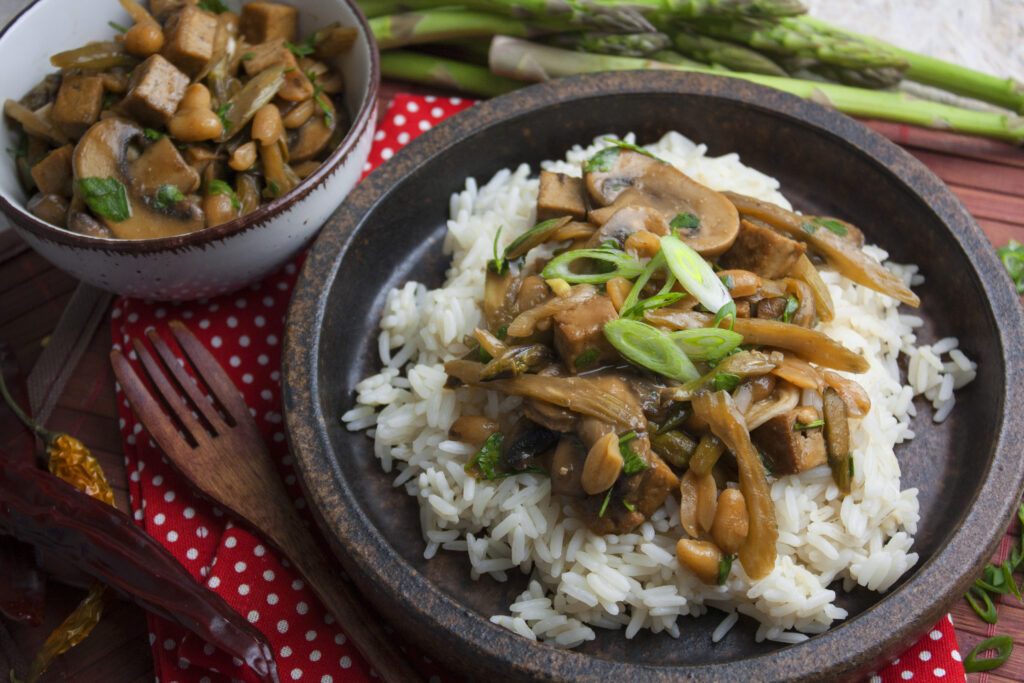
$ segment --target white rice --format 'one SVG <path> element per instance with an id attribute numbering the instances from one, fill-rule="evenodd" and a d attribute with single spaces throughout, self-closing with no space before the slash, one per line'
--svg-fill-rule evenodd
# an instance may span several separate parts
<path id="1" fill-rule="evenodd" d="M 836 319 L 819 329 L 869 360 L 871 370 L 855 377 L 872 398 L 872 410 L 851 429 L 855 474 L 851 494 L 841 497 L 826 466 L 770 480 L 779 528 L 778 559 L 772 574 L 754 583 L 736 561 L 724 586 L 708 586 L 677 564 L 674 548 L 681 533 L 678 506 L 674 497 L 631 534 L 599 536 L 591 533 L 567 503 L 550 495 L 550 480 L 530 473 L 491 482 L 473 479 L 462 468 L 473 449 L 447 438 L 448 427 L 462 413 L 499 417 L 516 409 L 521 399 L 470 388 L 446 390 L 443 362 L 470 350 L 462 342 L 480 322 L 485 267 L 499 226 L 501 247 L 533 225 L 537 189 L 530 167 L 501 171 L 481 187 L 470 177 L 463 191 L 452 196 L 444 251 L 452 256 L 444 288 L 432 290 L 412 281 L 388 294 L 378 347 L 384 369 L 357 384 L 357 405 L 341 417 L 351 430 L 368 429 L 384 471 L 397 471 L 395 486 L 418 498 L 427 559 L 440 548 L 467 553 L 472 579 L 485 575 L 504 582 L 512 569 L 532 575 L 529 587 L 510 607 L 510 615 L 492 616 L 492 621 L 526 637 L 570 648 L 595 637 L 593 627 L 622 629 L 628 639 L 643 628 L 678 636 L 678 616 L 704 614 L 710 606 L 729 613 L 710 637 L 720 641 L 742 613 L 761 622 L 756 638 L 795 643 L 847 616 L 829 585 L 840 578 L 846 591 L 858 586 L 884 592 L 919 559 L 911 549 L 918 522 L 917 489 L 900 490 L 900 470 L 893 446 L 913 438 L 914 396 L 922 395 L 933 404 L 935 422 L 945 418 L 955 403 L 953 391 L 973 379 L 976 366 L 959 350 L 956 338 L 944 338 L 931 345 L 915 345 L 919 317 L 900 313 L 895 300 L 852 283 L 833 272 L 822 272 L 836 306 Z M 775 180 L 741 164 L 736 154 L 709 159 L 705 147 L 672 132 L 647 149 L 714 189 L 731 189 L 789 207 Z M 579 175 L 580 163 L 606 144 L 599 139 L 589 148 L 574 147 L 564 161 L 546 162 L 542 167 Z M 911 285 L 924 281 L 916 266 L 889 265 Z M 875 246 L 866 251 L 883 262 L 888 254 Z M 906 381 L 901 381 L 898 360 L 906 359 Z"/>

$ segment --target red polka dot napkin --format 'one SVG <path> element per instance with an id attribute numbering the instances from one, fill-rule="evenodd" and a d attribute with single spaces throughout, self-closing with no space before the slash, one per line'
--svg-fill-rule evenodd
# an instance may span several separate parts
<path id="1" fill-rule="evenodd" d="M 364 659 L 348 641 L 342 624 L 336 624 L 290 564 L 257 536 L 232 522 L 231 516 L 197 494 L 153 444 L 135 418 L 123 395 L 119 393 L 120 424 L 135 520 L 179 559 L 196 580 L 214 590 L 269 638 L 282 680 L 321 683 L 367 681 L 373 675 Z M 168 304 L 120 298 L 112 311 L 112 337 L 117 348 L 131 350 L 129 340 L 154 327 L 172 348 L 176 348 L 165 322 L 181 318 L 215 356 L 244 395 L 275 461 L 287 491 L 301 513 L 306 506 L 285 441 L 280 394 L 280 346 L 287 305 L 301 262 L 301 257 L 261 282 L 233 294 L 195 302 Z M 244 666 L 172 623 L 151 615 L 148 622 L 158 683 L 215 683 L 229 679 L 256 680 Z M 441 120 L 473 104 L 463 99 L 398 95 L 377 131 L 365 172 L 388 160 L 397 150 Z M 950 619 L 942 619 L 926 637 L 871 680 L 889 682 L 904 681 L 963 680 L 964 672 Z M 458 680 L 425 657 L 410 650 L 412 662 L 430 682 Z M 128 359 L 141 370 L 132 350 Z"/>

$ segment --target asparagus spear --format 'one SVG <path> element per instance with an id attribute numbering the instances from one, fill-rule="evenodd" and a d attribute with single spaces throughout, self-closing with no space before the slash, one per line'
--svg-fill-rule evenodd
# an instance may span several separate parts
<path id="1" fill-rule="evenodd" d="M 402 50 L 389 50 L 381 53 L 380 58 L 381 73 L 384 78 L 403 80 L 434 86 L 453 89 L 481 97 L 493 97 L 526 85 L 521 81 L 507 78 L 493 74 L 485 67 L 465 63 L 417 52 Z"/>
<path id="2" fill-rule="evenodd" d="M 682 54 L 705 64 L 720 65 L 731 70 L 780 76 L 784 77 L 788 75 L 782 68 L 766 56 L 744 46 L 699 34 L 696 30 L 688 27 L 679 27 L 671 33 L 675 49 Z"/>
<path id="3" fill-rule="evenodd" d="M 376 17 L 368 22 L 380 50 L 457 38 L 503 34 L 521 37 L 530 37 L 555 32 L 554 28 L 547 28 L 519 19 L 485 12 L 455 9 L 434 9 L 416 12 Z"/>
<path id="4" fill-rule="evenodd" d="M 702 67 L 706 67 L 706 65 L 691 59 L 674 50 L 660 50 L 647 56 L 656 61 L 679 66 Z"/>
<path id="5" fill-rule="evenodd" d="M 1011 78 L 1000 78 L 941 60 L 904 50 L 869 37 L 847 32 L 805 15 L 800 19 L 801 23 L 825 32 L 857 38 L 868 44 L 881 46 L 904 59 L 909 65 L 904 78 L 1004 107 L 1020 114 L 1024 114 L 1024 83 Z"/>
<path id="6" fill-rule="evenodd" d="M 680 66 L 645 59 L 575 52 L 505 36 L 496 36 L 491 43 L 490 64 L 493 73 L 525 80 L 542 81 L 579 73 L 613 70 L 659 69 L 726 75 L 768 86 L 833 107 L 850 115 L 882 119 L 926 127 L 948 130 L 1004 140 L 1019 144 L 1024 143 L 1024 117 L 974 111 L 910 97 L 903 93 L 868 90 L 840 85 L 758 74 L 727 72 L 721 69 Z"/>
<path id="7" fill-rule="evenodd" d="M 642 57 L 671 46 L 671 39 L 665 34 L 657 32 L 614 34 L 589 32 L 557 34 L 548 39 L 547 43 L 561 47 L 586 52 L 637 57 Z"/>
<path id="8" fill-rule="evenodd" d="M 803 58 L 850 68 L 876 67 L 893 67 L 906 69 L 908 65 L 904 58 L 881 46 L 867 43 L 851 36 L 845 36 L 817 31 L 807 23 L 785 18 L 772 22 L 749 19 L 736 20 L 728 19 L 713 19 L 698 22 L 697 29 L 702 33 L 748 45 L 755 49 L 783 56 Z"/>

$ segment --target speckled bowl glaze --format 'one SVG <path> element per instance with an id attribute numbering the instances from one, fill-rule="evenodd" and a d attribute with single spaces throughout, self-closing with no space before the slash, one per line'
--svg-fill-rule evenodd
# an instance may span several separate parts
<path id="1" fill-rule="evenodd" d="M 362 183 L 327 224 L 307 259 L 291 304 L 285 337 L 283 387 L 288 435 L 309 502 L 336 553 L 356 583 L 403 636 L 434 658 L 475 680 L 726 681 L 840 680 L 864 675 L 929 629 L 965 591 L 1004 533 L 1024 482 L 1022 402 L 1024 311 L 989 242 L 951 191 L 910 155 L 853 120 L 821 106 L 739 80 L 705 76 L 632 72 L 578 77 L 530 88 L 474 106 L 422 135 Z M 527 578 L 513 573 L 507 583 L 471 579 L 465 555 L 443 551 L 426 562 L 415 501 L 391 485 L 395 473 L 383 474 L 365 434 L 346 432 L 338 417 L 355 403 L 354 384 L 378 368 L 376 336 L 387 289 L 413 279 L 439 287 L 448 263 L 441 250 L 450 193 L 462 189 L 467 175 L 485 181 L 499 169 L 561 156 L 571 146 L 601 134 L 635 132 L 641 142 L 653 141 L 672 128 L 708 145 L 710 155 L 738 152 L 743 162 L 779 178 L 784 192 L 800 210 L 848 217 L 898 261 L 919 263 L 928 281 L 920 287 L 923 342 L 956 334 L 967 354 L 979 362 L 978 378 L 959 393 L 957 407 L 946 422 L 934 426 L 929 405 L 919 401 L 914 440 L 897 447 L 904 487 L 918 487 L 922 518 L 913 548 L 921 556 L 916 566 L 885 595 L 859 589 L 838 598 L 851 617 L 801 644 L 755 643 L 756 624 L 744 617 L 719 644 L 710 635 L 723 616 L 715 610 L 699 619 L 679 618 L 680 638 L 645 632 L 628 641 L 621 632 L 597 629 L 597 639 L 569 652 L 524 639 L 487 621 L 490 614 L 505 613 Z"/>
<path id="2" fill-rule="evenodd" d="M 379 69 L 377 50 L 365 19 L 352 0 L 303 0 L 293 3 L 300 11 L 300 33 L 337 21 L 359 28 L 359 37 L 348 55 L 339 61 L 347 87 L 343 100 L 353 122 L 346 137 L 318 169 L 290 192 L 233 221 L 185 235 L 147 240 L 122 240 L 84 236 L 38 220 L 24 208 L 27 198 L 19 185 L 10 158 L 0 163 L 0 207 L 16 230 L 30 246 L 56 266 L 83 281 L 122 295 L 161 300 L 188 300 L 230 292 L 261 278 L 294 257 L 311 239 L 360 178 L 375 131 Z M 0 35 L 0 61 L 20 66 L 5 69 L 1 97 L 17 99 L 50 72 L 49 57 L 56 52 L 77 47 L 92 40 L 108 39 L 113 31 L 107 21 L 130 25 L 132 21 L 116 1 L 84 2 L 77 0 L 37 0 L 10 23 Z M 0 137 L 8 148 L 15 146 L 6 118 L 0 117 Z M 228 0 L 228 6 L 238 10 L 243 2 Z"/>

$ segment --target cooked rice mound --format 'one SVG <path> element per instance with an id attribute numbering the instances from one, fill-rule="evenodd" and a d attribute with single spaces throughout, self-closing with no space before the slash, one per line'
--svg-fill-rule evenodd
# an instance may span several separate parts
<path id="1" fill-rule="evenodd" d="M 911 549 L 919 518 L 917 489 L 901 489 L 896 445 L 913 438 L 914 396 L 922 395 L 934 406 L 936 422 L 946 418 L 954 403 L 953 391 L 973 379 L 976 367 L 949 337 L 929 346 L 916 344 L 915 331 L 922 319 L 899 312 L 897 301 L 823 270 L 836 307 L 836 319 L 817 328 L 870 361 L 870 371 L 855 377 L 873 399 L 869 414 L 850 423 L 855 473 L 851 494 L 842 497 L 825 465 L 796 475 L 769 478 L 779 529 L 775 570 L 759 581 L 750 581 L 737 560 L 724 586 L 708 586 L 678 564 L 674 546 L 682 535 L 677 498 L 670 496 L 662 508 L 630 534 L 597 536 L 577 517 L 570 504 L 550 495 L 549 479 L 532 473 L 491 481 L 473 479 L 463 468 L 476 449 L 447 438 L 448 428 L 460 414 L 483 414 L 495 418 L 515 412 L 521 399 L 473 388 L 445 389 L 444 361 L 469 352 L 463 341 L 480 322 L 485 270 L 499 226 L 501 248 L 533 226 L 538 182 L 534 171 L 524 164 L 513 171 L 503 169 L 481 187 L 470 177 L 463 191 L 452 196 L 444 251 L 452 257 L 443 288 L 431 290 L 413 281 L 388 293 L 378 343 L 382 370 L 357 384 L 357 405 L 342 416 L 350 430 L 367 430 L 384 471 L 397 473 L 393 485 L 418 498 L 426 559 L 441 549 L 466 553 L 473 580 L 485 575 L 504 582 L 512 569 L 531 575 L 529 585 L 505 614 L 491 619 L 522 636 L 569 648 L 596 637 L 592 627 L 621 628 L 630 639 L 642 628 L 678 635 L 680 615 L 702 615 L 712 606 L 726 615 L 710 637 L 717 642 L 743 613 L 760 622 L 756 638 L 795 643 L 847 616 L 829 585 L 841 578 L 843 589 L 887 590 L 919 559 Z M 789 207 L 776 180 L 741 164 L 736 153 L 712 159 L 703 147 L 674 132 L 645 148 L 714 190 L 732 190 Z M 608 144 L 600 139 L 588 148 L 573 147 L 564 161 L 543 163 L 545 169 L 580 175 L 580 163 Z M 923 281 L 915 266 L 888 265 L 910 285 Z M 865 248 L 881 262 L 888 256 L 881 248 Z M 907 377 L 901 381 L 898 361 L 904 355 Z"/>

